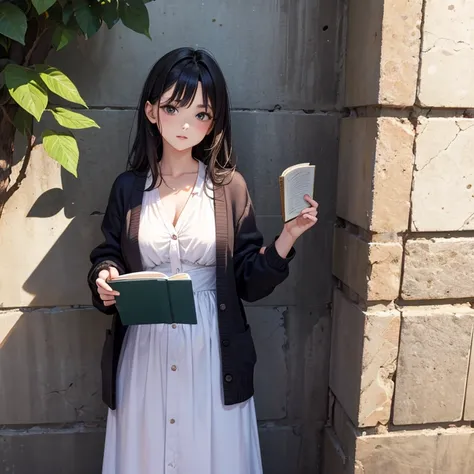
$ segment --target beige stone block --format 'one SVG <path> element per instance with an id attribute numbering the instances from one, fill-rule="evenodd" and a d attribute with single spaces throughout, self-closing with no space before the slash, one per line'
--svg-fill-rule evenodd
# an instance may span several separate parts
<path id="1" fill-rule="evenodd" d="M 423 300 L 461 298 L 468 298 L 474 296 L 474 238 L 440 238 L 407 240 L 405 248 L 405 260 L 402 289 L 402 298 L 409 300 Z"/>
<path id="2" fill-rule="evenodd" d="M 400 284 L 402 245 L 397 242 L 367 242 L 358 236 L 350 233 L 346 228 L 336 228 L 334 235 L 333 264 L 333 274 L 363 298 L 370 301 L 392 300 L 398 297 Z"/>
<path id="3" fill-rule="evenodd" d="M 344 435 L 352 440 L 352 448 L 344 452 L 339 441 L 340 433 L 335 433 L 334 428 L 329 427 L 325 430 L 322 474 L 383 474 L 469 474 L 474 471 L 474 428 L 457 428 L 393 432 L 386 434 L 365 435 L 346 425 Z"/>
<path id="4" fill-rule="evenodd" d="M 346 61 L 346 106 L 378 105 L 413 105 L 415 98 L 418 70 L 422 0 L 382 1 L 374 0 L 366 1 L 363 5 L 357 0 L 350 0 L 348 14 L 347 52 Z"/>
<path id="5" fill-rule="evenodd" d="M 334 296 L 330 373 L 330 387 L 349 417 L 356 426 L 365 427 L 387 424 L 389 420 L 393 393 L 393 384 L 392 377 L 396 368 L 400 322 L 400 315 L 398 311 L 378 307 L 364 311 L 345 297 L 340 291 L 336 290 Z"/>
<path id="6" fill-rule="evenodd" d="M 402 425 L 458 421 L 462 419 L 466 384 L 474 319 L 474 310 L 468 306 L 458 306 L 405 308 L 402 312 L 402 322 L 395 392 L 393 424 Z"/>
<path id="7" fill-rule="evenodd" d="M 106 409 L 101 399 L 100 357 L 106 329 L 110 326 L 110 317 L 93 310 L 71 310 L 61 311 L 36 310 L 30 312 L 10 311 L 0 312 L 0 416 L 0 425 L 99 421 L 105 419 Z"/>
<path id="8" fill-rule="evenodd" d="M 425 106 L 448 107 L 474 107 L 474 65 L 474 6 L 471 1 L 457 0 L 451 0 L 447 2 L 440 2 L 436 0 L 426 0 L 424 16 L 420 79 L 418 98 L 421 104 Z"/>
<path id="9" fill-rule="evenodd" d="M 474 147 L 474 119 L 420 118 L 418 125 L 418 132 L 416 140 L 416 151 L 414 181 L 412 197 L 413 208 L 412 221 L 412 231 L 445 231 L 468 230 L 474 229 L 474 155 L 472 151 Z"/>
<path id="10" fill-rule="evenodd" d="M 371 118 L 343 119 L 341 127 L 338 182 L 337 189 L 337 215 L 365 229 L 377 232 L 399 232 L 406 231 L 408 227 L 413 160 L 413 151 L 414 129 L 409 120 L 385 117 Z"/>
<path id="11" fill-rule="evenodd" d="M 471 343 L 470 354 L 469 370 L 467 382 L 465 402 L 463 419 L 471 421 L 474 420 L 474 348 L 473 343 Z"/>

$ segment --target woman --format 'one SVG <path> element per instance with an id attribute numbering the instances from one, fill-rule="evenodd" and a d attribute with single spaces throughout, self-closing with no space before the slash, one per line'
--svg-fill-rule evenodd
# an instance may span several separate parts
<path id="1" fill-rule="evenodd" d="M 129 170 L 118 177 L 113 185 L 102 227 L 105 241 L 91 253 L 92 266 L 88 277 L 94 304 L 99 310 L 115 316 L 105 344 L 102 363 L 104 400 L 109 406 L 103 469 L 104 474 L 261 474 L 262 470 L 253 395 L 253 376 L 256 354 L 241 299 L 255 301 L 270 294 L 288 275 L 288 265 L 294 254 L 293 245 L 297 238 L 317 222 L 317 203 L 307 196 L 308 207 L 294 220 L 286 224 L 278 238 L 267 247 L 263 247 L 263 238 L 256 226 L 254 210 L 243 177 L 234 170 L 231 141 L 230 108 L 226 84 L 219 66 L 206 51 L 181 48 L 167 54 L 154 65 L 145 83 L 139 104 L 136 136 L 129 159 Z M 192 277 L 197 317 L 197 325 L 173 324 L 140 325 L 124 328 L 115 312 L 115 295 L 107 282 L 120 274 L 152 269 L 168 274 L 186 272 Z"/>

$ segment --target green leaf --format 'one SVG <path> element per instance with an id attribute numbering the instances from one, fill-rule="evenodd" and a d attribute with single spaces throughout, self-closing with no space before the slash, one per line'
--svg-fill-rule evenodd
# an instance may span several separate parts
<path id="1" fill-rule="evenodd" d="M 27 17 L 20 8 L 10 3 L 0 3 L 0 34 L 1 34 L 18 42 L 25 46 L 25 42 L 24 40 L 27 28 Z"/>
<path id="2" fill-rule="evenodd" d="M 25 136 L 32 135 L 33 129 L 33 116 L 20 107 L 15 115 L 13 122 L 15 126 L 20 133 Z"/>
<path id="3" fill-rule="evenodd" d="M 92 7 L 86 0 L 79 0 L 75 2 L 74 13 L 76 19 L 79 26 L 88 39 L 89 38 L 92 37 L 99 29 L 101 25 L 101 20 L 94 9 Z"/>
<path id="4" fill-rule="evenodd" d="M 41 78 L 50 90 L 59 96 L 71 102 L 82 105 L 87 108 L 86 104 L 80 95 L 76 87 L 73 83 L 64 73 L 53 67 L 46 65 L 35 65 L 36 70 L 39 72 Z"/>
<path id="5" fill-rule="evenodd" d="M 38 74 L 30 69 L 24 68 L 15 64 L 10 64 L 5 67 L 4 72 L 5 82 L 12 98 L 23 108 L 38 120 L 39 122 L 48 102 L 48 94 Z"/>
<path id="6" fill-rule="evenodd" d="M 46 11 L 55 3 L 56 3 L 56 0 L 32 0 L 32 2 L 35 8 L 39 15 L 40 15 Z"/>
<path id="7" fill-rule="evenodd" d="M 119 19 L 118 7 L 117 0 L 111 0 L 110 2 L 106 1 L 102 3 L 102 17 L 108 28 L 110 29 L 116 24 Z"/>
<path id="8" fill-rule="evenodd" d="M 100 128 L 96 122 L 88 117 L 82 114 L 60 107 L 51 110 L 52 114 L 60 125 L 67 128 L 74 129 L 82 129 L 89 128 L 93 127 Z"/>
<path id="9" fill-rule="evenodd" d="M 74 12 L 72 4 L 66 4 L 63 9 L 63 14 L 62 16 L 64 25 L 67 25 Z"/>
<path id="10" fill-rule="evenodd" d="M 79 156 L 79 151 L 76 139 L 74 137 L 70 132 L 57 132 L 50 130 L 45 130 L 42 135 L 44 148 L 48 155 L 55 160 L 69 172 L 77 178 L 77 171 Z"/>
<path id="11" fill-rule="evenodd" d="M 66 46 L 72 40 L 76 37 L 76 32 L 73 30 L 62 26 L 58 26 L 55 31 L 53 35 L 52 42 L 53 45 L 56 49 L 58 51 Z"/>
<path id="12" fill-rule="evenodd" d="M 127 0 L 123 1 L 120 1 L 119 8 L 120 18 L 125 26 L 136 32 L 144 35 L 151 39 L 149 31 L 149 17 L 147 9 L 141 0 Z"/>

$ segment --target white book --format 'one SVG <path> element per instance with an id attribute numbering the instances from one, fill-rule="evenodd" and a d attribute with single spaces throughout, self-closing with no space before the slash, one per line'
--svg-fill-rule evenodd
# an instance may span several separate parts
<path id="1" fill-rule="evenodd" d="M 302 163 L 290 167 L 283 171 L 279 179 L 282 213 L 283 219 L 285 223 L 297 217 L 303 209 L 311 206 L 303 197 L 308 194 L 313 199 L 315 172 L 315 166 L 308 163 Z"/>

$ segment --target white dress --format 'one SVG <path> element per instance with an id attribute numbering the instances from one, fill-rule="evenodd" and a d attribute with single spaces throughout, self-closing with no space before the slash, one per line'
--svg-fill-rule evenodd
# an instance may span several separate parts
<path id="1" fill-rule="evenodd" d="M 128 327 L 118 368 L 117 397 L 117 409 L 108 413 L 103 469 L 103 474 L 262 474 L 262 470 L 257 425 L 253 398 L 245 402 L 229 406 L 224 406 L 223 399 L 215 281 L 215 235 L 214 204 L 204 183 L 206 167 L 200 162 L 196 186 L 175 227 L 160 202 L 158 189 L 144 193 L 140 220 L 139 245 L 144 270 L 155 270 L 170 274 L 185 272 L 191 274 L 197 313 L 197 325 L 145 325 Z"/>

